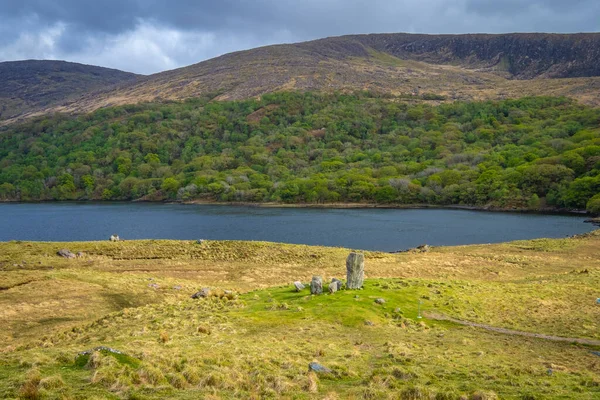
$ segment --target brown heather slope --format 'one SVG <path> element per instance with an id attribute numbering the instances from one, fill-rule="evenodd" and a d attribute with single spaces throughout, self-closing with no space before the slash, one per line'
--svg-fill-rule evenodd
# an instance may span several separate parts
<path id="1" fill-rule="evenodd" d="M 91 93 L 61 106 L 32 109 L 21 118 L 51 112 L 87 112 L 103 107 L 148 101 L 177 100 L 218 92 L 217 99 L 229 100 L 250 98 L 274 91 L 295 90 L 331 91 L 336 90 L 369 90 L 397 95 L 402 94 L 427 93 L 445 96 L 449 100 L 475 100 L 513 98 L 532 95 L 570 96 L 590 105 L 600 105 L 600 66 L 596 61 L 600 56 L 600 33 L 584 34 L 418 35 L 408 34 L 381 34 L 334 37 L 301 43 L 270 46 L 232 53 L 183 68 L 152 75 L 100 92 Z"/>
<path id="2" fill-rule="evenodd" d="M 56 106 L 69 100 L 73 101 L 84 93 L 88 93 L 124 82 L 135 80 L 138 75 L 113 69 L 62 61 L 40 60 L 28 60 L 22 61 L 0 62 L 0 119 L 9 119 L 34 110 Z"/>

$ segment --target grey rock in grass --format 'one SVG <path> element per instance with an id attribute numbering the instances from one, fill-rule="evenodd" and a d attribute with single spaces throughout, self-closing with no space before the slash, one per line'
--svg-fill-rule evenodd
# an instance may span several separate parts
<path id="1" fill-rule="evenodd" d="M 81 251 L 80 251 L 76 253 L 76 255 L 79 259 L 80 258 L 85 256 L 85 253 Z"/>
<path id="2" fill-rule="evenodd" d="M 377 298 L 376 300 L 375 298 L 375 303 L 380 304 L 384 304 L 386 303 L 385 299 L 381 298 Z"/>
<path id="3" fill-rule="evenodd" d="M 419 252 L 429 252 L 429 251 L 431 247 L 429 245 L 425 244 L 422 245 L 418 246 L 417 246 L 416 250 Z"/>
<path id="4" fill-rule="evenodd" d="M 110 236 L 110 240 L 111 242 L 115 242 L 120 241 L 120 239 L 118 235 L 116 234 L 114 234 Z"/>
<path id="5" fill-rule="evenodd" d="M 295 281 L 293 284 L 295 288 L 296 292 L 299 292 L 306 288 L 304 284 L 303 284 L 299 281 Z"/>
<path id="6" fill-rule="evenodd" d="M 347 274 L 346 289 L 358 289 L 362 288 L 364 279 L 364 254 L 352 252 L 347 258 L 346 263 Z"/>
<path id="7" fill-rule="evenodd" d="M 331 283 L 335 283 L 337 287 L 337 291 L 341 290 L 343 286 L 343 285 L 342 281 L 336 278 L 332 278 Z"/>
<path id="8" fill-rule="evenodd" d="M 328 368 L 316 362 L 310 362 L 308 368 L 310 373 L 310 371 L 312 371 L 318 373 L 330 373 L 333 371 Z"/>
<path id="9" fill-rule="evenodd" d="M 57 254 L 62 257 L 71 259 L 72 258 L 76 258 L 76 255 L 67 249 L 62 249 L 58 251 Z"/>
<path id="10" fill-rule="evenodd" d="M 329 293 L 333 294 L 334 293 L 338 291 L 338 286 L 337 282 L 331 282 L 329 285 Z"/>
<path id="11" fill-rule="evenodd" d="M 123 352 L 119 351 L 119 350 L 104 346 L 98 346 L 88 350 L 82 351 L 77 354 L 82 355 L 90 355 L 95 352 L 106 352 L 116 354 L 124 354 Z"/>
<path id="12" fill-rule="evenodd" d="M 323 292 L 323 284 L 322 277 L 318 276 L 313 276 L 310 286 L 311 294 L 322 294 Z"/>
<path id="13" fill-rule="evenodd" d="M 196 299 L 201 298 L 205 298 L 210 296 L 210 288 L 204 288 L 202 289 L 191 296 L 191 298 Z"/>

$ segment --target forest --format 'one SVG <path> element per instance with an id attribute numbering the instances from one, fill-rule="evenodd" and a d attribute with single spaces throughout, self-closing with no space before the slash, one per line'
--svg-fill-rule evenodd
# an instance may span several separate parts
<path id="1" fill-rule="evenodd" d="M 374 203 L 396 205 L 463 205 L 503 209 L 558 210 L 585 210 L 600 214 L 600 109 L 585 106 L 567 98 L 535 97 L 501 101 L 441 103 L 365 92 L 328 94 L 283 92 L 243 101 L 213 101 L 214 94 L 179 102 L 160 102 L 104 108 L 89 114 L 77 116 L 58 114 L 0 128 L 0 201 L 104 200 L 318 203 Z"/>

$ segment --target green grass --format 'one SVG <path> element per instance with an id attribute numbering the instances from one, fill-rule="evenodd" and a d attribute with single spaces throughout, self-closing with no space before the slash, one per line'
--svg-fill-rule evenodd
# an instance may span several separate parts
<path id="1" fill-rule="evenodd" d="M 307 289 L 295 293 L 290 282 L 299 279 L 306 282 L 317 273 L 327 282 L 333 277 L 343 278 L 346 249 L 288 245 L 254 242 L 206 242 L 201 246 L 181 241 L 135 241 L 120 243 L 0 243 L 1 285 L 12 288 L 0 291 L 1 322 L 5 327 L 0 358 L 0 398 L 149 398 L 200 398 L 219 399 L 238 398 L 475 399 L 490 398 L 525 399 L 594 399 L 600 396 L 600 359 L 592 353 L 593 347 L 497 333 L 417 316 L 420 301 L 422 310 L 506 328 L 573 337 L 598 338 L 598 308 L 593 303 L 600 283 L 598 246 L 600 238 L 597 232 L 576 238 L 491 245 L 434 248 L 428 253 L 366 253 L 367 278 L 364 289 L 312 296 Z M 58 247 L 87 252 L 84 258 L 67 261 L 54 255 Z M 308 363 L 316 361 L 334 371 L 327 376 L 308 373 Z M 195 300 L 189 295 L 205 285 L 213 288 L 214 297 Z M 100 351 L 84 357 L 79 353 L 102 345 L 122 351 L 123 355 Z M 385 304 L 376 304 L 375 298 L 385 298 Z M 236 290 L 227 296 L 222 289 Z"/>

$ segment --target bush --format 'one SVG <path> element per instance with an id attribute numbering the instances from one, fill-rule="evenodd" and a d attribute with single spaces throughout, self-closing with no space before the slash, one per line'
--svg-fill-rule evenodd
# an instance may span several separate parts
<path id="1" fill-rule="evenodd" d="M 596 215 L 600 215 L 600 194 L 596 194 L 598 195 L 593 196 L 587 203 L 586 207 L 587 211 L 591 213 Z"/>

